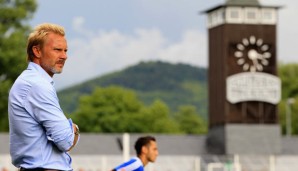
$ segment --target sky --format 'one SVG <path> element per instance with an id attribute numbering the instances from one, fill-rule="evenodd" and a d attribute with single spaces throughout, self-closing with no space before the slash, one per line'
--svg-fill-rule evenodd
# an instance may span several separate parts
<path id="1" fill-rule="evenodd" d="M 208 52 L 207 16 L 202 12 L 218 5 L 223 4 L 226 0 L 83 0 L 37 0 L 38 4 L 38 8 L 29 24 L 33 27 L 39 24 L 47 22 L 55 23 L 61 25 L 65 28 L 68 45 L 68 57 L 62 73 L 54 76 L 55 83 L 57 90 L 63 89 L 106 74 L 124 69 L 130 66 L 135 65 L 142 61 L 162 61 L 172 63 L 183 63 L 200 67 L 208 67 Z M 298 32 L 298 0 L 258 0 L 263 5 L 270 5 L 283 7 L 278 11 L 277 36 L 277 60 L 284 63 L 298 63 L 298 48 L 297 44 Z"/>

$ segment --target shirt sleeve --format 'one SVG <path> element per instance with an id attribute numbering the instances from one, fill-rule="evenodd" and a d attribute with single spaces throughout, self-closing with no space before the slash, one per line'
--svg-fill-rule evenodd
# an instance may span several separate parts
<path id="1" fill-rule="evenodd" d="M 64 114 L 59 104 L 59 101 L 57 96 L 56 91 L 52 85 L 48 84 L 34 84 L 29 94 L 25 107 L 29 114 L 31 114 L 34 119 L 43 127 L 46 133 L 47 138 L 49 141 L 53 141 L 56 146 L 62 151 L 66 151 L 73 145 L 74 137 L 72 125 L 72 121 L 67 119 Z"/>

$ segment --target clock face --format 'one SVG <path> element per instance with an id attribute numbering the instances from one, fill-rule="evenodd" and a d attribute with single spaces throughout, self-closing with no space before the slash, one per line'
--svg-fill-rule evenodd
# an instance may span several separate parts
<path id="1" fill-rule="evenodd" d="M 269 64 L 269 60 L 272 56 L 268 49 L 270 49 L 269 45 L 264 43 L 262 39 L 258 39 L 254 36 L 250 36 L 249 38 L 244 38 L 243 37 L 242 42 L 236 44 L 236 50 L 234 53 L 234 57 L 236 57 L 236 61 L 238 65 L 242 67 L 243 71 L 251 71 L 249 72 L 263 71 L 264 66 L 268 66 Z"/>

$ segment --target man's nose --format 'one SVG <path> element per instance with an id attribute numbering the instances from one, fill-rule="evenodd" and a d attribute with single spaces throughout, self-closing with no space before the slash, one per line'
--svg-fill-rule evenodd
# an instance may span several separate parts
<path id="1" fill-rule="evenodd" d="M 61 59 L 62 58 L 66 60 L 68 57 L 66 52 L 62 52 L 64 53 L 61 55 Z"/>

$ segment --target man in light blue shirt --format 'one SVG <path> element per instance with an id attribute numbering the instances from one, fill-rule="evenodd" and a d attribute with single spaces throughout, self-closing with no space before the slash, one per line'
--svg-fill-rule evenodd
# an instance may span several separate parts
<path id="1" fill-rule="evenodd" d="M 9 116 L 10 150 L 13 165 L 23 170 L 72 170 L 71 163 L 71 158 L 68 152 L 75 146 L 79 138 L 79 133 L 78 126 L 69 119 L 66 118 L 59 104 L 59 101 L 54 86 L 53 75 L 61 73 L 65 62 L 67 58 L 67 43 L 65 36 L 64 28 L 58 25 L 46 23 L 38 26 L 35 29 L 29 36 L 28 41 L 27 52 L 28 68 L 17 78 L 10 91 L 9 96 L 8 108 Z"/>

